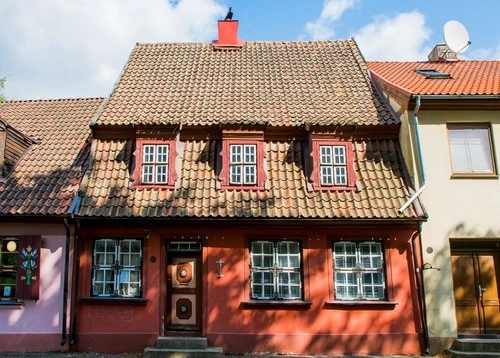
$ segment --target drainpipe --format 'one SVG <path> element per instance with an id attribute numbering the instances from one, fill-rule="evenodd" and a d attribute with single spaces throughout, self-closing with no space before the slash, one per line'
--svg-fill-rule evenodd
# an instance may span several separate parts
<path id="1" fill-rule="evenodd" d="M 419 263 L 417 251 L 415 242 L 417 238 L 421 236 L 421 228 L 422 224 L 420 221 L 418 224 L 418 229 L 413 235 L 411 243 L 412 245 L 413 257 L 415 268 L 415 273 L 417 289 L 418 300 L 420 317 L 422 325 L 424 344 L 425 355 L 430 353 L 430 341 L 427 322 L 426 316 L 426 312 L 425 295 L 423 282 L 422 273 L 419 267 Z"/>
<path id="2" fill-rule="evenodd" d="M 74 248 L 75 246 L 74 257 L 74 292 L 72 301 L 73 315 L 72 327 L 71 332 L 70 345 L 74 345 L 77 340 L 77 327 L 78 311 L 79 303 L 78 305 L 79 295 L 79 287 L 80 265 L 80 236 L 81 228 L 79 219 L 76 219 L 75 239 Z"/>
<path id="3" fill-rule="evenodd" d="M 64 224 L 66 235 L 65 253 L 64 262 L 64 274 L 63 293 L 63 297 L 62 320 L 62 327 L 61 340 L 60 345 L 63 346 L 66 344 L 67 326 L 67 310 L 68 288 L 68 275 L 69 261 L 70 239 L 70 230 L 68 220 L 67 218 L 64 218 Z"/>
<path id="4" fill-rule="evenodd" d="M 422 177 L 422 185 L 413 195 L 398 211 L 401 213 L 419 197 L 426 187 L 426 178 L 425 171 L 423 163 L 421 147 L 420 143 L 419 124 L 417 115 L 420 107 L 421 98 L 418 94 L 416 97 L 416 104 L 413 115 L 413 119 L 415 128 L 416 139 L 417 145 L 417 150 L 419 162 L 420 169 Z"/>

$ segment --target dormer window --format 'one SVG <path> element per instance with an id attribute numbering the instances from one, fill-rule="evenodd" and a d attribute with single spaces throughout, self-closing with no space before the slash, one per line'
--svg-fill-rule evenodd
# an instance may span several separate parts
<path id="1" fill-rule="evenodd" d="M 313 183 L 313 187 L 318 190 L 347 190 L 354 189 L 355 185 L 356 177 L 353 165 L 352 143 L 340 141 L 323 139 L 312 139 L 312 154 L 313 169 L 311 177 Z"/>
<path id="2" fill-rule="evenodd" d="M 320 165 L 320 181 L 322 186 L 347 185 L 347 169 L 346 148 L 342 145 L 319 145 Z"/>
<path id="3" fill-rule="evenodd" d="M 222 148 L 220 155 L 222 165 L 219 178 L 222 190 L 230 189 L 251 190 L 260 190 L 265 188 L 266 176 L 264 166 L 265 158 L 263 132 L 241 132 L 223 131 Z"/>
<path id="4" fill-rule="evenodd" d="M 230 150 L 230 161 L 229 165 L 230 169 L 230 184 L 249 185 L 255 185 L 257 181 L 257 144 L 233 144 L 229 146 Z"/>
<path id="5" fill-rule="evenodd" d="M 175 182 L 175 140 L 157 140 L 137 139 L 137 147 L 135 155 L 137 162 L 134 174 L 134 186 L 173 186 Z"/>
<path id="6" fill-rule="evenodd" d="M 141 176 L 141 182 L 144 184 L 164 184 L 168 183 L 169 150 L 169 144 L 147 144 L 143 146 L 143 154 Z"/>

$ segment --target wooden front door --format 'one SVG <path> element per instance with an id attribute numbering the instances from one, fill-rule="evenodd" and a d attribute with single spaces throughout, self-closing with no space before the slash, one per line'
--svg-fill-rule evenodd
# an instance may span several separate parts
<path id="1" fill-rule="evenodd" d="M 500 310 L 499 293 L 500 271 L 500 251 L 494 251 L 486 252 L 482 251 L 468 251 L 463 252 L 452 252 L 452 268 L 458 332 L 462 334 L 496 334 L 500 333 Z"/>
<path id="2" fill-rule="evenodd" d="M 166 311 L 167 315 L 166 326 L 167 331 L 177 330 L 194 331 L 199 331 L 201 327 L 202 270 L 201 269 L 201 252 L 170 252 L 167 256 L 167 294 Z"/>

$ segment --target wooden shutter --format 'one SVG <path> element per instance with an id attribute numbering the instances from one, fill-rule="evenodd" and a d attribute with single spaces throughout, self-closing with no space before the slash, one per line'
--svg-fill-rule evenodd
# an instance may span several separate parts
<path id="1" fill-rule="evenodd" d="M 40 236 L 21 236 L 19 239 L 18 264 L 16 298 L 26 300 L 38 300 L 39 298 L 40 265 L 41 245 L 41 240 Z"/>

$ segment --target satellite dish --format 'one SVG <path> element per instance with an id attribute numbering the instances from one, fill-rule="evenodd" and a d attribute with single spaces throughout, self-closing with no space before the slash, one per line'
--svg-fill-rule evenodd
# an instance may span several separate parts
<path id="1" fill-rule="evenodd" d="M 445 42 L 449 49 L 457 54 L 465 52 L 467 50 L 471 43 L 469 40 L 469 35 L 464 25 L 459 22 L 455 20 L 451 20 L 446 23 L 443 30 L 444 34 L 444 38 Z"/>

